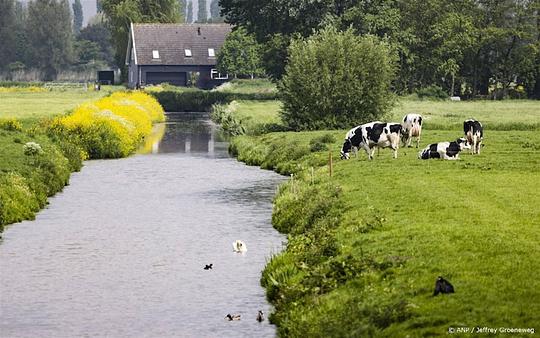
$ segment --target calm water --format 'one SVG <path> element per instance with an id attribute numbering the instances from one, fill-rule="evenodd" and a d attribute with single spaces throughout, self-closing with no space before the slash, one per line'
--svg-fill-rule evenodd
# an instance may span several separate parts
<path id="1" fill-rule="evenodd" d="M 259 281 L 261 271 L 270 255 L 281 250 L 284 238 L 271 227 L 271 200 L 277 185 L 283 179 L 274 173 L 246 166 L 227 156 L 226 143 L 220 142 L 208 120 L 198 115 L 171 115 L 165 127 L 162 140 L 146 147 L 150 154 L 139 154 L 126 159 L 87 162 L 81 172 L 72 174 L 70 186 L 50 200 L 50 206 L 39 213 L 36 220 L 16 224 L 7 228 L 0 246 L 0 337 L 275 337 L 275 327 L 266 320 L 261 324 L 256 321 L 257 310 L 261 309 L 267 314 L 270 309 Z M 232 252 L 232 241 L 242 239 L 249 250 L 244 255 Z M 224 319 L 227 313 L 241 314 L 242 320 L 229 322 Z M 204 264 L 214 264 L 213 270 L 203 270 Z"/>

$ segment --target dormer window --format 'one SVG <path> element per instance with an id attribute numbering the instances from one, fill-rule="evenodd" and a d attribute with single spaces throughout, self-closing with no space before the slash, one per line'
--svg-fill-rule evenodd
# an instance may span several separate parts
<path id="1" fill-rule="evenodd" d="M 211 57 L 215 57 L 215 52 L 214 48 L 208 48 L 208 56 Z"/>
<path id="2" fill-rule="evenodd" d="M 192 53 L 191 49 L 185 49 L 185 56 L 188 57 L 192 57 Z"/>
<path id="3" fill-rule="evenodd" d="M 153 49 L 152 54 L 153 59 L 160 59 L 159 51 L 158 50 L 154 50 Z"/>

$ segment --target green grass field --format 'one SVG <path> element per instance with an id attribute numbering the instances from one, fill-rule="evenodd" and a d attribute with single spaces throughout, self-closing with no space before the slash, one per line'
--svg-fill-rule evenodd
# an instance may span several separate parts
<path id="1" fill-rule="evenodd" d="M 390 114 L 389 121 L 400 122 L 405 115 L 413 112 L 420 113 L 424 118 L 424 129 L 441 129 L 445 130 L 460 129 L 464 120 L 474 118 L 482 122 L 486 130 L 540 130 L 540 102 L 532 100 L 490 101 L 463 101 L 457 102 L 420 100 L 408 98 L 401 98 Z M 241 101 L 236 114 L 240 118 L 253 120 L 252 124 L 260 120 L 260 123 L 279 122 L 280 101 L 268 101 L 264 102 L 252 101 Z"/>
<path id="2" fill-rule="evenodd" d="M 54 90 L 45 92 L 28 92 L 0 93 L 0 118 L 15 118 L 19 120 L 26 126 L 35 123 L 41 119 L 68 112 L 82 102 L 99 98 L 108 94 L 112 91 L 116 90 L 120 87 L 102 86 L 102 91 L 96 91 L 91 90 L 85 91 L 81 89 Z"/>
<path id="3" fill-rule="evenodd" d="M 275 124 L 280 124 L 281 121 L 277 112 L 281 106 L 281 101 L 271 101 L 240 101 L 232 103 L 231 107 L 234 107 L 234 116 L 241 121 L 248 131 L 251 130 L 256 130 L 258 125 Z"/>
<path id="4" fill-rule="evenodd" d="M 364 151 L 348 161 L 339 160 L 339 152 L 346 131 L 294 132 L 239 137 L 233 140 L 232 148 L 241 160 L 285 173 L 295 173 L 295 179 L 282 188 L 275 201 L 273 224 L 291 234 L 287 250 L 270 261 L 263 275 L 263 283 L 277 311 L 272 317 L 282 335 L 293 336 L 336 337 L 361 336 L 414 337 L 446 335 L 450 327 L 537 328 L 540 309 L 540 167 L 540 101 L 478 102 L 405 102 L 393 113 L 400 117 L 404 112 L 415 111 L 431 117 L 444 129 L 424 129 L 421 146 L 462 136 L 462 116 L 489 121 L 520 122 L 534 130 L 489 130 L 490 123 L 485 123 L 484 147 L 480 156 L 462 152 L 460 161 L 418 160 L 416 148 L 399 149 L 399 158 L 393 160 L 390 149 L 384 149 L 369 162 Z M 310 152 L 310 140 L 330 132 L 336 140 L 327 146 L 334 158 L 332 179 L 328 178 L 328 150 Z M 436 276 L 446 277 L 454 286 L 456 294 L 432 297 Z M 243 102 L 237 112 L 245 105 L 252 111 L 257 111 L 255 102 Z M 454 118 L 455 126 L 447 114 L 464 114 Z M 340 191 L 335 198 L 332 190 Z"/>
<path id="5" fill-rule="evenodd" d="M 407 98 L 401 98 L 391 113 L 391 121 L 400 121 L 408 113 L 415 112 L 421 114 L 425 120 L 425 127 L 429 129 L 454 129 L 461 126 L 465 119 L 474 118 L 482 122 L 486 129 L 499 130 L 514 130 L 519 129 L 523 130 L 540 129 L 540 102 L 532 100 L 483 101 L 461 101 L 457 102 L 445 101 L 436 101 L 418 100 Z"/>
<path id="6" fill-rule="evenodd" d="M 216 90 L 225 92 L 240 93 L 272 93 L 277 91 L 276 85 L 267 79 L 257 79 L 253 80 L 243 79 L 236 79 L 219 86 Z"/>

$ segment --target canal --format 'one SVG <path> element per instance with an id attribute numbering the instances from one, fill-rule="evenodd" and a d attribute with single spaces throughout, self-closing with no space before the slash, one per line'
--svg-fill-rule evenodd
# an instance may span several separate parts
<path id="1" fill-rule="evenodd" d="M 170 114 L 168 122 L 156 128 L 158 137 L 143 148 L 142 153 L 125 159 L 88 161 L 81 172 L 72 174 L 69 186 L 50 200 L 49 206 L 38 214 L 36 220 L 23 222 L 7 227 L 0 242 L 0 337 L 275 337 L 275 327 L 266 320 L 261 323 L 255 320 L 259 309 L 268 314 L 270 308 L 259 282 L 261 271 L 271 255 L 282 249 L 284 238 L 271 227 L 272 198 L 278 184 L 284 179 L 277 174 L 241 164 L 227 155 L 227 144 L 216 133 L 215 128 L 205 115 L 198 114 Z M 233 253 L 232 244 L 238 238 L 246 243 L 247 253 Z M 229 321 L 224 318 L 228 314 L 241 314 L 241 321 Z M 208 270 L 202 269 L 211 262 L 214 268 Z"/>

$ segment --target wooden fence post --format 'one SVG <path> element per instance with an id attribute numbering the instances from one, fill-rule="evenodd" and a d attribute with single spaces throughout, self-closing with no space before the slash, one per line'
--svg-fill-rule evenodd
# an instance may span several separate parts
<path id="1" fill-rule="evenodd" d="M 329 176 L 332 177 L 333 167 L 332 157 L 332 153 L 333 152 L 329 151 Z"/>

